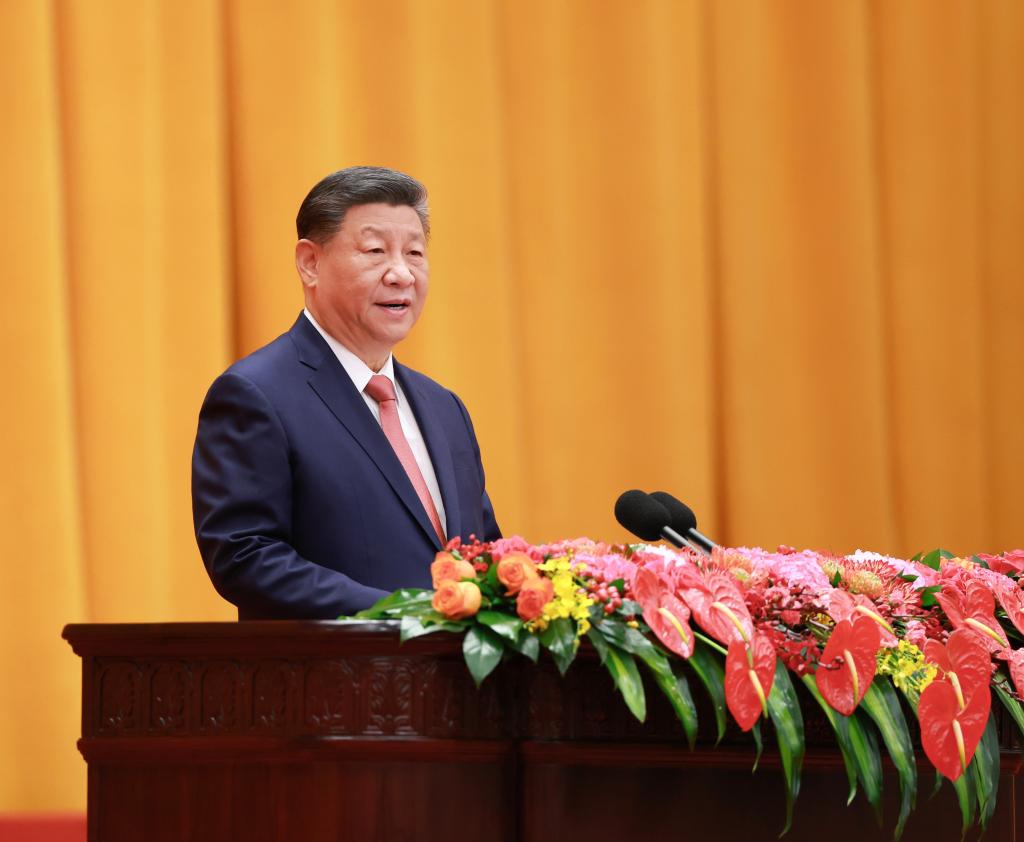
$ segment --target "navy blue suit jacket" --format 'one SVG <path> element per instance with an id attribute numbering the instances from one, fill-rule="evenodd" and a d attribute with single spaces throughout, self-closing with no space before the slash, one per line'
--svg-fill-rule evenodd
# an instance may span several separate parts
<path id="1" fill-rule="evenodd" d="M 441 546 L 418 496 L 376 419 L 333 352 L 307 318 L 301 314 L 289 332 L 230 367 L 212 384 L 201 410 L 193 458 L 192 488 L 194 524 L 201 553 L 217 591 L 239 608 L 239 619 L 332 618 L 363 609 L 398 587 L 430 587 L 429 565 Z M 501 537 L 485 489 L 479 450 L 469 415 L 456 394 L 395 361 L 396 375 L 417 419 L 435 470 L 446 514 L 448 537 L 476 535 L 484 541 Z"/>

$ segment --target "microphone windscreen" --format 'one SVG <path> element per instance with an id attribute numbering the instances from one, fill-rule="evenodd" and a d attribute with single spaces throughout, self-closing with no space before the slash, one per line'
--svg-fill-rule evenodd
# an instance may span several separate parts
<path id="1" fill-rule="evenodd" d="M 620 525 L 635 535 L 646 541 L 656 541 L 661 539 L 661 529 L 669 524 L 670 517 L 664 506 L 643 491 L 637 490 L 630 490 L 621 494 L 615 504 L 615 516 Z"/>
<path id="2" fill-rule="evenodd" d="M 696 529 L 697 523 L 695 514 L 688 506 L 667 492 L 655 491 L 650 496 L 664 507 L 669 517 L 669 526 L 675 531 L 684 536 L 692 529 Z"/>

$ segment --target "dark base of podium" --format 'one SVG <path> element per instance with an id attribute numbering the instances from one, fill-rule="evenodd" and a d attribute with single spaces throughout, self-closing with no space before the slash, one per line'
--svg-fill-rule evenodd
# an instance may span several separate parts
<path id="1" fill-rule="evenodd" d="M 573 839 L 773 840 L 785 824 L 784 790 L 777 757 L 768 750 L 753 775 L 754 749 L 750 737 L 731 730 L 717 749 L 703 730 L 695 750 L 689 751 L 670 709 L 651 691 L 647 723 L 633 721 L 599 665 L 582 656 L 563 680 L 551 667 L 509 662 L 477 691 L 461 661 L 460 640 L 440 634 L 399 646 L 394 629 L 380 624 L 258 623 L 144 626 L 69 626 L 64 634 L 83 658 L 83 737 L 78 744 L 89 765 L 89 839 L 157 842 L 221 840 L 444 840 L 467 838 L 556 842 Z M 846 776 L 824 719 L 808 708 L 805 722 L 809 748 L 792 828 L 785 840 L 812 842 L 890 839 L 898 807 L 898 784 L 894 774 L 887 775 L 884 830 L 861 795 L 848 808 Z M 921 763 L 918 804 L 902 838 L 935 842 L 960 839 L 960 815 L 948 783 L 932 798 L 935 772 Z M 996 842 L 1019 839 L 1016 809 L 1022 798 L 1019 754 L 1005 751 L 997 811 L 985 838 Z M 702 730 L 714 725 L 711 711 L 699 708 Z M 1007 749 L 1012 748 L 1008 727 L 1000 733 Z"/>

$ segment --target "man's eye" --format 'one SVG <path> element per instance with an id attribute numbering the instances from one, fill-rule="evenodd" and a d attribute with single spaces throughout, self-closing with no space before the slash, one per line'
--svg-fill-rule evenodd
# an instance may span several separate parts
<path id="1" fill-rule="evenodd" d="M 384 249 L 380 247 L 374 247 L 367 250 L 369 253 L 378 254 L 384 254 Z"/>
<path id="2" fill-rule="evenodd" d="M 423 252 L 418 250 L 412 250 L 408 253 L 412 256 L 417 257 L 423 257 Z"/>

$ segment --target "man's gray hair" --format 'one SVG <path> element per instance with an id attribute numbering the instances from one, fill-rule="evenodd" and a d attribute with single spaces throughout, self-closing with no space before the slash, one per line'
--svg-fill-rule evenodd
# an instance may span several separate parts
<path id="1" fill-rule="evenodd" d="M 420 218 L 425 236 L 429 236 L 429 217 L 426 188 L 415 179 L 401 172 L 381 167 L 357 166 L 340 170 L 325 177 L 313 187 L 302 202 L 296 218 L 297 237 L 322 244 L 334 236 L 340 227 L 348 210 L 355 206 L 378 203 L 412 207 Z"/>

